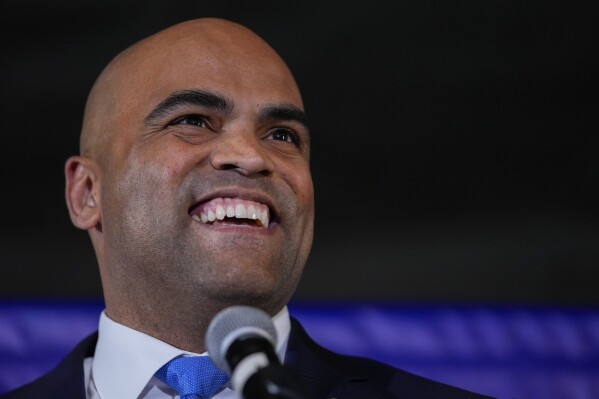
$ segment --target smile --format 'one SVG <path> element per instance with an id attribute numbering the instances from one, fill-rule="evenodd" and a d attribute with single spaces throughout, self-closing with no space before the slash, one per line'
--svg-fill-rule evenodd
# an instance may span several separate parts
<path id="1" fill-rule="evenodd" d="M 192 219 L 198 222 L 206 224 L 225 223 L 236 224 L 241 225 L 241 224 L 259 227 L 269 227 L 269 206 L 258 202 L 236 198 L 215 198 L 202 204 L 193 210 L 191 214 Z"/>

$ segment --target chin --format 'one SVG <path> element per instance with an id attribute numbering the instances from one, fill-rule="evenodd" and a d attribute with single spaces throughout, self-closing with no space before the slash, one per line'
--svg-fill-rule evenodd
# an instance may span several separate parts
<path id="1" fill-rule="evenodd" d="M 221 303 L 225 304 L 225 306 L 244 305 L 257 307 L 273 314 L 280 310 L 281 307 L 285 305 L 286 301 L 291 294 L 288 295 L 284 294 L 288 291 L 287 287 L 261 282 L 261 283 L 244 280 L 236 282 L 239 284 L 227 284 L 221 285 L 216 289 L 210 291 L 212 299 Z"/>

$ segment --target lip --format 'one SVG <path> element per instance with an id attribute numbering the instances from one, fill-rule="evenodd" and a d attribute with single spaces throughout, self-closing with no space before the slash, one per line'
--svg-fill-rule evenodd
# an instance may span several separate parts
<path id="1" fill-rule="evenodd" d="M 262 192 L 251 190 L 236 188 L 228 188 L 224 189 L 221 189 L 199 198 L 188 208 L 188 214 L 191 215 L 193 210 L 205 203 L 216 198 L 233 198 L 257 202 L 264 204 L 269 208 L 269 216 L 270 220 L 268 228 L 270 229 L 279 223 L 280 219 L 279 212 L 270 196 Z"/>

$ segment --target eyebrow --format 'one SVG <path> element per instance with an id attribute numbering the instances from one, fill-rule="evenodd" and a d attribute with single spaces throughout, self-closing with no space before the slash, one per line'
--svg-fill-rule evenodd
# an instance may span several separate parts
<path id="1" fill-rule="evenodd" d="M 147 125 L 163 117 L 174 110 L 181 107 L 192 105 L 220 111 L 224 113 L 230 113 L 234 107 L 233 102 L 218 93 L 204 90 L 185 90 L 174 92 L 156 106 L 144 119 Z"/>
<path id="2" fill-rule="evenodd" d="M 226 114 L 231 113 L 234 108 L 234 103 L 223 95 L 211 91 L 195 89 L 174 92 L 156 106 L 144 119 L 147 124 L 151 124 L 176 109 L 182 107 L 192 105 L 220 111 Z M 260 122 L 275 121 L 287 121 L 299 123 L 309 132 L 308 119 L 306 113 L 294 105 L 288 104 L 277 104 L 275 105 L 268 105 L 260 109 L 258 117 Z"/>
<path id="3" fill-rule="evenodd" d="M 293 105 L 289 104 L 278 104 L 276 105 L 268 105 L 263 107 L 259 112 L 258 118 L 260 122 L 275 121 L 287 121 L 299 123 L 309 132 L 310 132 L 307 116 L 305 112 Z"/>

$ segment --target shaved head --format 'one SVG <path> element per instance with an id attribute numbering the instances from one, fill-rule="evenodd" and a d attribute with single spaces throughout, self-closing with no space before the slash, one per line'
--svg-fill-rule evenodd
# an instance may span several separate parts
<path id="1" fill-rule="evenodd" d="M 312 246 L 314 203 L 312 179 L 309 166 L 310 136 L 301 96 L 291 72 L 276 52 L 251 30 L 233 22 L 214 18 L 189 21 L 172 26 L 136 43 L 116 56 L 104 69 L 91 90 L 84 113 L 79 156 L 70 157 L 65 167 L 67 204 L 74 225 L 89 232 L 100 269 L 107 315 L 116 321 L 187 350 L 202 351 L 204 331 L 215 313 L 232 304 L 257 306 L 273 315 L 283 308 L 295 290 Z"/>
<path id="2" fill-rule="evenodd" d="M 248 28 L 231 21 L 215 18 L 203 18 L 180 23 L 163 30 L 136 43 L 120 53 L 105 67 L 90 91 L 84 113 L 80 142 L 80 154 L 100 159 L 109 153 L 117 121 L 127 117 L 127 112 L 137 99 L 130 95 L 151 84 L 169 85 L 170 76 L 168 72 L 159 72 L 165 63 L 171 63 L 183 70 L 191 70 L 198 67 L 209 68 L 217 68 L 219 63 L 246 69 L 254 68 L 258 70 L 265 61 L 277 68 L 286 72 L 287 76 L 278 78 L 289 79 L 286 83 L 297 92 L 298 102 L 302 104 L 299 91 L 292 76 L 285 63 L 267 43 Z M 206 55 L 198 60 L 190 54 L 199 48 Z M 263 79 L 275 78 L 263 71 Z M 213 59 L 213 55 L 218 55 L 218 60 Z M 148 73 L 153 70 L 157 70 L 156 74 Z M 239 62 L 240 56 L 244 61 Z"/>

